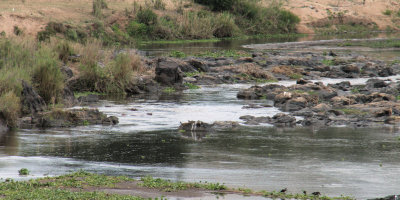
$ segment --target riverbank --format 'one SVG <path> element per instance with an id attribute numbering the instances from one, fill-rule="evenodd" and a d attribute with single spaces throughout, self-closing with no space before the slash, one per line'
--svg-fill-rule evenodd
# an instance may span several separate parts
<path id="1" fill-rule="evenodd" d="M 3 199 L 14 199 L 18 198 L 29 199 L 46 199 L 50 198 L 63 199 L 133 199 L 135 200 L 148 199 L 188 198 L 211 199 L 218 199 L 218 196 L 224 196 L 227 198 L 237 196 L 255 198 L 259 197 L 272 198 L 308 199 L 323 200 L 331 200 L 336 199 L 347 200 L 354 199 L 350 197 L 329 197 L 323 196 L 318 192 L 313 192 L 309 194 L 305 191 L 301 194 L 292 194 L 284 188 L 280 191 L 275 191 L 269 192 L 265 191 L 255 192 L 249 189 L 243 188 L 228 188 L 222 184 L 216 183 L 196 183 L 174 182 L 166 180 L 149 177 L 144 177 L 139 180 L 135 180 L 130 178 L 121 176 L 115 177 L 89 173 L 81 171 L 61 176 L 37 179 L 33 179 L 25 182 L 15 182 L 7 178 L 6 182 L 0 183 L 0 197 Z"/>

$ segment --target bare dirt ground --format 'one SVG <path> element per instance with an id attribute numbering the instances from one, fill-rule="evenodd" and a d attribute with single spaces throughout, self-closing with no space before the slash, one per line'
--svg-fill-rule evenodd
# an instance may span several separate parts
<path id="1" fill-rule="evenodd" d="M 13 33 L 14 26 L 18 26 L 26 35 L 36 35 L 38 31 L 42 30 L 49 21 L 61 22 L 73 25 L 82 25 L 95 19 L 91 14 L 92 8 L 92 0 L 2 0 L 0 3 L 0 32 L 4 30 L 8 36 Z M 385 30 L 388 26 L 398 30 L 400 26 L 400 17 L 396 16 L 400 8 L 400 0 L 303 0 L 280 0 L 284 7 L 290 10 L 296 14 L 301 18 L 301 23 L 298 27 L 298 31 L 302 33 L 313 33 L 312 23 L 322 19 L 326 19 L 333 14 L 342 13 L 346 16 L 353 17 L 361 20 L 364 19 L 370 20 L 376 23 L 380 29 Z M 109 8 L 105 11 L 106 16 L 113 17 L 118 16 L 118 13 L 122 13 L 127 9 L 133 9 L 133 5 L 135 1 L 139 4 L 144 4 L 150 0 L 107 0 Z M 198 9 L 199 6 L 194 6 L 191 0 L 162 0 L 166 5 L 166 12 L 173 13 L 181 3 L 189 5 L 184 7 L 186 10 L 191 9 Z M 270 4 L 272 0 L 261 0 L 261 4 L 266 5 Z M 387 10 L 392 10 L 393 14 L 389 16 L 382 13 Z"/>

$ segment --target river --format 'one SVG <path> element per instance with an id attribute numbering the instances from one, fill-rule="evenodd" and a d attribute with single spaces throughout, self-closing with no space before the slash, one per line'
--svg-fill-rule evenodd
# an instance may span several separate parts
<path id="1" fill-rule="evenodd" d="M 327 196 L 340 196 L 341 194 L 361 199 L 380 197 L 397 193 L 400 186 L 400 130 L 395 127 L 357 129 L 342 127 L 337 127 L 318 129 L 300 127 L 296 128 L 277 128 L 265 124 L 261 126 L 245 126 L 241 128 L 211 133 L 180 133 L 176 130 L 180 123 L 190 120 L 199 120 L 207 122 L 222 121 L 240 121 L 238 117 L 249 114 L 256 116 L 271 116 L 280 112 L 277 108 L 269 107 L 258 109 L 242 109 L 243 106 L 251 104 L 273 104 L 267 100 L 258 100 L 246 101 L 237 99 L 236 95 L 239 89 L 251 86 L 246 84 L 205 86 L 197 90 L 187 90 L 180 94 L 171 95 L 167 94 L 156 98 L 141 99 L 133 98 L 118 100 L 107 98 L 91 106 L 110 115 L 119 116 L 120 124 L 116 126 L 90 126 L 71 128 L 39 130 L 19 130 L 7 133 L 0 133 L 0 179 L 13 178 L 18 180 L 63 174 L 80 169 L 110 175 L 125 175 L 136 178 L 148 175 L 167 179 L 193 182 L 204 181 L 223 183 L 230 187 L 244 187 L 256 190 L 280 190 L 285 187 L 292 193 L 306 191 L 312 192 L 318 191 Z M 28 168 L 32 174 L 27 177 L 20 177 L 17 172 L 21 168 Z M 326 79 L 322 82 L 339 82 L 343 80 Z M 362 83 L 367 79 L 354 79 L 355 83 Z M 295 82 L 288 81 L 279 84 L 289 85 Z M 398 51 L 393 54 L 399 56 Z"/>

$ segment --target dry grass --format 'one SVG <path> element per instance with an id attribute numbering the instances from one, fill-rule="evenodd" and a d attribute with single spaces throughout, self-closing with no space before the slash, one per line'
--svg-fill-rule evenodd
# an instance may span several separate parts
<path id="1" fill-rule="evenodd" d="M 231 71 L 235 73 L 241 74 L 245 74 L 255 78 L 271 80 L 275 79 L 275 77 L 269 72 L 263 69 L 263 68 L 256 64 L 252 63 L 248 63 L 244 64 L 235 66 L 225 66 L 220 68 L 219 70 L 226 71 Z"/>
<path id="2" fill-rule="evenodd" d="M 287 76 L 291 76 L 293 74 L 302 74 L 304 71 L 304 69 L 296 67 L 290 66 L 275 66 L 277 67 L 273 67 L 271 70 L 272 73 L 281 74 Z"/>

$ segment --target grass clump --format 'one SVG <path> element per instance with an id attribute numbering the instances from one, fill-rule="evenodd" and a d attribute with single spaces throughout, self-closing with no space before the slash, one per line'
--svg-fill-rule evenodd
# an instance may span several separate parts
<path id="1" fill-rule="evenodd" d="M 170 52 L 169 56 L 171 57 L 180 58 L 185 58 L 186 56 L 187 55 L 183 52 L 179 51 L 174 51 Z"/>
<path id="2" fill-rule="evenodd" d="M 341 108 L 343 109 L 338 109 L 338 111 L 341 111 L 347 115 L 354 115 L 363 116 L 368 114 L 369 113 L 361 110 L 348 108 Z"/>
<path id="3" fill-rule="evenodd" d="M 205 189 L 218 191 L 219 190 L 225 190 L 228 188 L 224 185 L 219 183 L 187 183 L 179 181 L 177 182 L 173 182 L 169 180 L 165 180 L 158 178 L 154 178 L 150 176 L 146 176 L 146 177 L 141 178 L 142 183 L 139 183 L 139 185 L 144 187 L 161 189 L 165 191 L 171 191 L 184 190 L 192 188 L 203 188 Z"/>
<path id="4" fill-rule="evenodd" d="M 9 127 L 14 127 L 16 126 L 16 122 L 20 114 L 21 108 L 20 102 L 20 98 L 12 91 L 7 92 L 0 95 L 0 118 L 1 118 L 5 119 L 6 125 Z"/>
<path id="5" fill-rule="evenodd" d="M 29 175 L 30 171 L 26 168 L 22 168 L 18 171 L 19 173 L 19 175 Z"/>
<path id="6" fill-rule="evenodd" d="M 167 93 L 172 93 L 176 92 L 176 89 L 172 87 L 167 87 L 163 89 L 162 92 Z"/>
<path id="7" fill-rule="evenodd" d="M 393 12 L 392 10 L 386 9 L 387 10 L 383 11 L 383 14 L 389 16 L 391 16 Z"/>
<path id="8" fill-rule="evenodd" d="M 299 79 L 303 78 L 303 75 L 298 73 L 293 73 L 289 75 L 289 78 L 292 79 L 296 80 Z"/>
<path id="9" fill-rule="evenodd" d="M 332 66 L 336 64 L 337 63 L 333 60 L 332 60 L 325 59 L 321 61 L 322 63 L 323 64 L 327 66 Z"/>
<path id="10" fill-rule="evenodd" d="M 243 57 L 247 57 L 251 56 L 251 54 L 247 52 L 234 50 L 223 50 L 219 51 L 207 51 L 200 53 L 199 53 L 194 56 L 199 57 L 209 57 L 214 58 L 227 57 L 231 57 L 237 59 L 235 58 Z"/>
<path id="11" fill-rule="evenodd" d="M 200 89 L 201 87 L 197 85 L 190 83 L 184 83 L 185 86 L 192 90 L 196 89 Z"/>
<path id="12" fill-rule="evenodd" d="M 58 61 L 55 54 L 49 49 L 44 48 L 39 51 L 36 56 L 37 60 L 33 72 L 33 81 L 39 95 L 44 99 L 46 103 L 57 103 L 61 98 L 64 87 L 64 76 L 60 70 Z"/>

